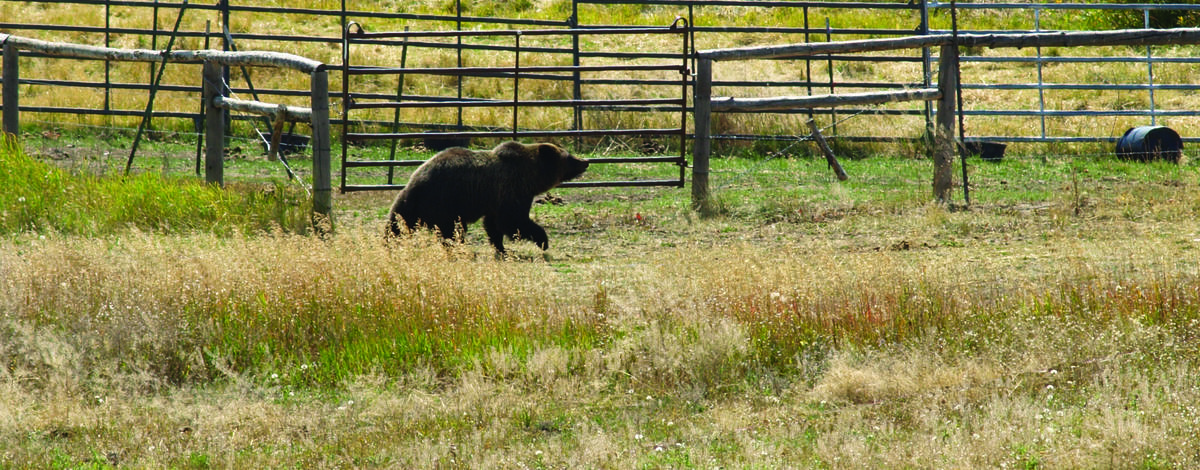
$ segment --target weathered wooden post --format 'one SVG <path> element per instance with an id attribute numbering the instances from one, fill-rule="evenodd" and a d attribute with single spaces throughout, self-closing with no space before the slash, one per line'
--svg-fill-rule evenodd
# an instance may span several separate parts
<path id="1" fill-rule="evenodd" d="M 941 203 L 949 203 L 951 196 L 953 168 L 953 161 L 956 150 L 955 137 L 956 95 L 959 62 L 957 44 L 945 44 L 940 47 L 938 85 L 941 96 L 937 103 L 937 110 L 933 158 L 934 162 L 933 189 L 935 198 Z"/>
<path id="2" fill-rule="evenodd" d="M 329 106 L 328 74 L 323 65 L 311 73 L 311 120 L 312 134 L 311 143 L 313 154 L 313 217 L 314 227 L 319 231 L 332 229 L 332 213 L 331 166 L 330 154 L 331 146 Z"/>
<path id="3" fill-rule="evenodd" d="M 702 57 L 697 60 L 697 68 L 693 97 L 695 136 L 693 143 L 693 152 L 692 191 L 693 207 L 703 215 L 709 214 L 712 210 L 710 201 L 709 186 L 709 162 L 711 151 L 711 121 L 712 59 Z"/>
<path id="4" fill-rule="evenodd" d="M 3 46 L 3 86 L 2 90 L 3 104 L 3 132 L 10 133 L 14 135 L 19 135 L 19 93 L 18 84 L 19 70 L 18 65 L 19 51 L 15 44 L 6 40 Z"/>
<path id="5" fill-rule="evenodd" d="M 224 96 L 222 76 L 222 67 L 213 61 L 205 61 L 203 67 L 203 93 L 202 98 L 206 106 L 205 119 L 206 126 L 205 131 L 205 172 L 206 182 L 223 185 L 224 133 L 224 115 L 225 111 L 214 103 L 214 98 L 218 96 Z"/>

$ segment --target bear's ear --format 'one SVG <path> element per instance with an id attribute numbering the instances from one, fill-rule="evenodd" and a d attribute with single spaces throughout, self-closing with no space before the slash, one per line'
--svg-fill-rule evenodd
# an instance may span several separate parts
<path id="1" fill-rule="evenodd" d="M 555 145 L 547 143 L 538 144 L 538 159 L 546 161 L 556 161 L 562 159 L 564 151 L 562 149 Z"/>

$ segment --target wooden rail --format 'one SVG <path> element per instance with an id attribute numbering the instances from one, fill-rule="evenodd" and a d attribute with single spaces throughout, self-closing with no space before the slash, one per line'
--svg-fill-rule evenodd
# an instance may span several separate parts
<path id="1" fill-rule="evenodd" d="M 224 137 L 224 123 L 223 108 L 273 116 L 278 123 L 287 120 L 310 122 L 313 134 L 310 143 L 313 153 L 313 223 L 319 228 L 331 228 L 332 205 L 328 77 L 325 64 L 305 57 L 275 52 L 226 52 L 211 50 L 192 50 L 164 51 L 140 49 L 122 49 L 38 40 L 0 33 L 0 41 L 3 45 L 3 131 L 16 135 L 19 129 L 18 59 L 21 50 L 68 58 L 134 62 L 203 64 L 203 96 L 207 105 L 205 166 L 206 182 L 223 185 Z M 310 74 L 312 108 L 288 107 L 267 103 L 232 99 L 227 96 L 228 88 L 222 81 L 222 67 L 243 66 L 284 68 Z"/>
<path id="2" fill-rule="evenodd" d="M 311 122 L 312 117 L 311 108 L 288 106 L 281 104 L 268 103 L 257 101 L 236 99 L 217 95 L 211 103 L 219 108 L 265 116 L 286 121 Z"/>
<path id="3" fill-rule="evenodd" d="M 781 111 L 785 110 L 860 105 L 873 105 L 894 102 L 919 100 L 934 101 L 941 98 L 943 92 L 934 88 L 884 92 L 852 93 L 805 96 L 786 96 L 759 98 L 714 97 L 711 101 L 711 109 L 715 112 Z"/>

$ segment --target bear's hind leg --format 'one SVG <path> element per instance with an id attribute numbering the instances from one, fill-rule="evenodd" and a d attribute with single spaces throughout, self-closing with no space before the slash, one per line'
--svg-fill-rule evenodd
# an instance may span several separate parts
<path id="1" fill-rule="evenodd" d="M 400 227 L 399 219 L 400 219 L 399 215 L 394 211 L 389 214 L 387 228 L 387 235 L 391 238 L 399 237 L 404 233 Z"/>
<path id="2" fill-rule="evenodd" d="M 413 214 L 410 206 L 402 195 L 398 198 L 389 212 L 388 219 L 387 230 L 390 235 L 397 237 L 415 231 L 418 224 L 418 218 Z M 407 229 L 407 233 L 401 226 L 401 219 L 403 222 L 403 226 Z"/>

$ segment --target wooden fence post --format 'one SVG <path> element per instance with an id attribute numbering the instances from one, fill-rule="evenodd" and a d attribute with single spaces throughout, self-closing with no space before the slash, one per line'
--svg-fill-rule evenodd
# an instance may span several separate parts
<path id="1" fill-rule="evenodd" d="M 206 106 L 205 119 L 206 126 L 205 131 L 205 172 L 206 182 L 223 185 L 224 133 L 224 111 L 221 107 L 215 106 L 214 97 L 224 95 L 222 76 L 222 67 L 213 61 L 205 61 L 203 67 L 203 99 Z"/>
<path id="2" fill-rule="evenodd" d="M 709 162 L 711 151 L 711 114 L 712 60 L 702 57 L 697 60 L 697 71 L 695 81 L 693 98 L 695 135 L 693 143 L 692 199 L 693 207 L 703 215 L 709 214 L 712 210 L 709 191 Z"/>
<path id="3" fill-rule="evenodd" d="M 934 135 L 934 147 L 933 158 L 934 162 L 933 191 L 935 199 L 941 203 L 948 203 L 951 197 L 953 168 L 953 161 L 956 150 L 955 138 L 956 94 L 959 63 L 957 45 L 950 44 L 940 46 L 938 86 L 941 96 L 937 103 L 936 127 Z"/>
<path id="4" fill-rule="evenodd" d="M 19 134 L 19 89 L 18 84 L 19 70 L 18 66 L 19 52 L 18 48 L 10 42 L 6 41 L 3 46 L 3 88 L 2 92 L 3 102 L 3 132 L 10 133 L 15 136 Z"/>
<path id="5" fill-rule="evenodd" d="M 313 155 L 313 220 L 315 229 L 319 231 L 332 230 L 332 222 L 331 157 L 330 158 L 331 145 L 329 107 L 328 72 L 322 67 L 311 73 L 311 121 L 312 133 L 311 144 Z"/>

